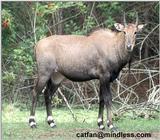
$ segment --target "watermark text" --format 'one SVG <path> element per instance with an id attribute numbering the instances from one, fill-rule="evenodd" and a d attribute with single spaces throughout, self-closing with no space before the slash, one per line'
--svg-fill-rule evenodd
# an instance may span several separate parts
<path id="1" fill-rule="evenodd" d="M 76 137 L 80 137 L 89 138 L 93 137 L 93 138 L 95 137 L 101 139 L 108 137 L 119 138 L 142 138 L 151 137 L 151 133 L 132 133 L 124 132 L 110 133 L 100 131 L 98 132 L 92 132 L 86 131 L 88 132 L 84 132 L 76 133 Z"/>

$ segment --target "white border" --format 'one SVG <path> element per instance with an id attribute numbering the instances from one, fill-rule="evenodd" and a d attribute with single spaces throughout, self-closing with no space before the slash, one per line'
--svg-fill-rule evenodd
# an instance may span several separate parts
<path id="1" fill-rule="evenodd" d="M 72 1 L 78 2 L 79 1 L 94 2 L 94 1 L 97 2 L 103 1 L 106 2 L 104 1 L 109 2 L 115 1 L 122 2 L 157 2 L 159 1 L 159 5 L 160 3 L 160 2 L 159 0 L 53 0 L 52 1 L 53 2 L 56 1 L 55 2 L 59 1 L 63 2 Z M 0 102 L 1 100 L 0 107 L 0 114 L 1 118 L 0 133 L 0 139 L 2 139 L 2 103 L 1 92 L 0 93 Z M 2 10 L 1 8 L 2 2 L 13 2 L 17 1 L 18 2 L 18 0 L 4 0 L 0 1 L 0 9 Z M 0 78 L 2 75 L 2 68 L 1 66 L 2 62 L 1 64 L 2 60 L 2 55 L 1 54 L 0 60 L 0 71 L 1 69 L 0 74 Z M 39 2 L 42 1 L 46 1 L 44 0 L 30 0 L 34 2 L 39 1 Z M 3 91 L 1 89 L 1 86 L 2 88 L 1 83 L 2 83 L 0 79 L 0 91 Z M 31 1 L 29 0 L 20 0 L 19 2 L 22 1 Z M 159 62 L 159 71 L 160 69 L 160 60 Z M 160 22 L 160 14 L 159 15 L 159 24 Z M 0 48 L 0 55 L 1 53 L 2 54 L 1 50 L 1 46 Z M 1 31 L 0 38 L 1 39 L 2 32 Z M 160 27 L 159 29 L 159 35 L 160 33 Z M 160 43 L 159 45 L 159 51 L 160 49 Z M 1 21 L 1 16 L 0 18 L 0 23 Z M 0 28 L 1 30 L 1 25 Z M 160 59 L 160 54 L 159 57 Z M 160 80 L 160 75 L 159 78 Z M 160 12 L 160 8 L 159 11 Z M 50 1 L 52 0 L 49 0 Z"/>
<path id="2" fill-rule="evenodd" d="M 12 2 L 16 1 L 14 2 L 18 1 L 16 2 L 20 1 L 19 2 L 23 1 L 27 1 L 25 2 L 29 1 L 33 2 L 31 1 L 37 2 L 35 1 L 40 1 L 45 2 L 43 1 L 50 2 L 55 2 L 53 1 L 58 2 L 56 1 L 64 2 L 68 2 L 66 1 L 71 2 L 73 1 L 78 2 L 82 1 L 91 2 L 97 2 L 102 1 L 106 2 L 104 1 L 109 2 L 115 1 L 120 2 L 137 2 L 135 1 L 140 2 L 152 2 L 156 1 L 155 2 L 160 0 L 19 0 L 21 1 L 17 0 L 1 0 L 2 2 L 9 1 L 7 2 Z"/>

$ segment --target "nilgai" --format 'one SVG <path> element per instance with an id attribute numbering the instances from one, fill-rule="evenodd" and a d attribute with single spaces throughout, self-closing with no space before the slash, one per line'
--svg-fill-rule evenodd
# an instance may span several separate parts
<path id="1" fill-rule="evenodd" d="M 101 29 L 96 31 L 92 33 L 88 36 L 72 35 L 54 35 L 43 39 L 38 42 L 35 48 L 36 58 L 38 70 L 38 79 L 35 87 L 33 91 L 33 95 L 31 112 L 30 114 L 29 123 L 32 128 L 36 127 L 35 115 L 35 111 L 37 102 L 37 97 L 42 91 L 46 87 L 44 92 L 47 114 L 47 119 L 48 123 L 52 128 L 56 125 L 54 120 L 52 116 L 51 105 L 51 97 L 56 91 L 62 81 L 66 78 L 78 82 L 82 81 L 86 81 L 94 79 L 99 79 L 100 83 L 99 104 L 98 125 L 100 130 L 104 129 L 103 121 L 103 117 L 104 105 L 107 110 L 107 126 L 113 131 L 117 129 L 113 126 L 111 113 L 112 97 L 110 85 L 118 76 L 123 67 L 128 63 L 131 58 L 132 52 L 135 45 L 136 33 L 140 31 L 145 26 L 142 24 L 138 26 L 138 15 L 137 15 L 135 24 L 131 23 L 127 24 L 124 15 L 124 24 L 116 23 L 114 25 L 119 32 L 115 32 L 108 29 Z"/>

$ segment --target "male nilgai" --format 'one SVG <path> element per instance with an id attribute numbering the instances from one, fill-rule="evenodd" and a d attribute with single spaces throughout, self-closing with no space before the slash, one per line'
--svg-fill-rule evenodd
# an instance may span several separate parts
<path id="1" fill-rule="evenodd" d="M 85 81 L 95 79 L 99 79 L 100 83 L 99 104 L 98 125 L 100 129 L 104 129 L 103 120 L 103 116 L 104 106 L 106 106 L 107 112 L 107 125 L 112 131 L 116 130 L 112 123 L 111 108 L 112 101 L 112 97 L 110 89 L 110 83 L 116 79 L 118 75 L 121 70 L 128 62 L 131 56 L 135 43 L 136 33 L 142 29 L 144 25 L 138 25 L 138 15 L 135 24 L 126 24 L 125 15 L 124 18 L 124 25 L 117 23 L 114 24 L 115 28 L 120 32 L 114 32 L 108 29 L 102 29 L 94 32 L 88 36 L 70 35 L 54 35 L 43 39 L 38 42 L 35 49 L 38 71 L 38 80 L 35 87 L 33 91 L 33 96 L 31 112 L 29 120 L 29 123 L 32 128 L 36 127 L 35 116 L 35 111 L 37 100 L 37 96 L 41 93 L 45 86 L 46 86 L 44 93 L 47 113 L 47 118 L 48 124 L 52 127 L 56 126 L 52 116 L 51 105 L 51 97 L 65 77 L 73 81 Z"/>

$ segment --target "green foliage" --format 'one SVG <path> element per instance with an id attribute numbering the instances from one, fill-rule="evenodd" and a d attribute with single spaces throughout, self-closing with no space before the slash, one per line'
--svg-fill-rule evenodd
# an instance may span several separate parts
<path id="1" fill-rule="evenodd" d="M 96 23 L 93 17 L 91 16 L 89 16 L 85 18 L 83 26 L 84 26 L 83 30 L 85 30 L 83 31 L 87 33 L 90 32 L 93 27 L 96 26 Z"/>
<path id="2" fill-rule="evenodd" d="M 12 72 L 5 71 L 3 77 L 2 81 L 3 79 L 3 81 L 8 83 L 9 84 L 13 83 L 14 82 L 16 78 L 16 74 L 15 74 Z"/>
<path id="3" fill-rule="evenodd" d="M 56 107 L 60 105 L 62 103 L 62 99 L 60 99 L 57 95 L 55 96 L 54 96 L 52 100 L 52 104 Z"/>
<path id="4" fill-rule="evenodd" d="M 33 48 L 33 43 L 29 42 L 31 41 L 29 40 L 25 42 L 25 45 L 24 43 L 20 43 L 18 48 L 14 49 L 13 52 L 13 67 L 15 72 L 18 73 L 19 69 L 23 68 L 24 73 L 26 76 L 33 75 L 33 68 L 35 64 L 34 65 L 34 61 L 33 57 L 34 57 L 32 46 Z"/>
<path id="5" fill-rule="evenodd" d="M 23 94 L 14 94 L 20 87 L 24 87 L 33 84 L 34 79 L 33 78 L 36 72 L 34 49 L 36 42 L 43 38 L 53 34 L 69 34 L 86 35 L 96 28 L 112 28 L 115 22 L 122 22 L 123 14 L 124 10 L 127 14 L 127 21 L 135 19 L 135 10 L 140 13 L 141 19 L 145 19 L 143 14 L 148 10 L 148 6 L 150 6 L 150 15 L 148 15 L 148 21 L 150 21 L 150 29 L 146 30 L 151 31 L 153 27 L 158 24 L 159 3 L 155 2 L 151 3 L 144 3 L 112 2 L 60 2 L 56 1 L 50 2 L 41 2 L 27 1 L 25 2 L 2 2 L 2 61 L 2 70 L 3 90 L 2 96 L 8 100 L 12 97 L 19 99 L 21 99 L 16 96 L 24 98 Z M 30 92 L 31 88 L 24 88 L 20 93 L 26 93 Z M 54 100 L 56 106 L 62 103 L 56 96 Z M 158 40 L 155 36 L 152 38 L 155 38 L 153 42 L 158 44 Z M 26 100 L 30 100 L 28 97 Z M 19 100 L 20 102 L 24 100 Z"/>
<path id="6" fill-rule="evenodd" d="M 6 91 L 2 93 L 2 96 L 8 97 L 6 99 L 10 102 L 14 102 L 18 100 L 19 100 L 18 95 L 19 94 L 13 94 L 13 93 L 18 91 L 15 90 L 24 85 L 20 83 L 24 83 L 26 79 L 33 76 L 35 71 L 35 64 L 33 50 L 33 44 L 30 40 L 26 40 L 26 42 L 20 42 L 17 47 L 12 48 L 8 48 L 8 47 L 2 50 L 3 56 L 2 54 L 3 66 L 6 70 L 2 70 L 3 90 Z M 3 93 L 8 92 L 5 94 Z"/>
<path id="7" fill-rule="evenodd" d="M 104 19 L 104 24 L 105 26 L 110 28 L 111 27 L 112 27 L 115 22 L 115 18 L 114 18 L 117 13 L 122 14 L 123 12 L 123 7 L 122 3 L 118 2 L 113 2 L 109 3 L 104 2 L 100 3 L 97 5 L 97 11 L 101 11 L 102 13 L 102 15 Z"/>
<path id="8" fill-rule="evenodd" d="M 24 75 L 29 76 L 30 74 L 30 77 L 33 73 L 34 62 L 33 55 L 34 57 L 33 52 L 33 48 L 32 50 L 33 43 L 29 42 L 31 41 L 29 39 L 28 42 L 26 40 L 25 45 L 23 42 L 19 43 L 19 47 L 15 48 L 4 49 L 3 54 L 3 59 L 6 59 L 7 55 L 10 54 L 8 59 L 13 60 L 9 62 L 8 71 L 10 71 L 12 74 L 13 72 L 18 75 L 19 75 L 20 71 L 23 71 Z"/>
<path id="9" fill-rule="evenodd" d="M 115 22 L 115 20 L 110 16 L 108 16 L 108 19 L 104 21 L 104 24 L 108 26 L 109 28 L 113 26 Z"/>
<path id="10" fill-rule="evenodd" d="M 16 34 L 15 33 L 14 18 L 12 15 L 10 10 L 7 10 L 3 9 L 2 12 L 2 46 L 5 47 L 10 46 L 15 43 Z"/>

